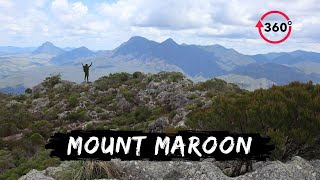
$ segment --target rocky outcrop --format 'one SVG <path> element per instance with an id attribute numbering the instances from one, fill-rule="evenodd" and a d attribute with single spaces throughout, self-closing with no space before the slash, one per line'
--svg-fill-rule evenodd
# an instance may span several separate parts
<path id="1" fill-rule="evenodd" d="M 301 158 L 296 156 L 297 157 L 292 158 L 292 160 L 286 163 L 283 163 L 279 161 L 269 162 L 265 163 L 262 167 L 255 170 L 254 172 L 248 173 L 244 175 L 237 178 L 237 179 L 242 180 L 269 180 L 278 179 L 285 180 L 290 179 L 295 180 L 295 179 L 299 180 L 301 179 L 316 180 L 320 179 L 320 168 L 319 166 L 315 164 L 316 165 L 312 164 L 315 162 L 319 163 L 320 161 L 318 160 L 311 162 L 309 162 Z"/>
<path id="2" fill-rule="evenodd" d="M 41 180 L 39 179 L 44 180 L 53 180 L 55 179 L 51 177 L 44 174 L 44 171 L 38 171 L 33 169 L 24 176 L 20 177 L 19 180 Z"/>
<path id="3" fill-rule="evenodd" d="M 156 133 L 161 133 L 166 126 L 168 126 L 169 122 L 169 118 L 167 117 L 161 117 L 159 118 L 154 122 L 149 125 L 148 130 L 149 132 Z"/>
<path id="4" fill-rule="evenodd" d="M 219 169 L 215 162 L 208 161 L 196 162 L 174 161 L 161 162 L 145 161 L 127 161 L 113 160 L 114 166 L 116 168 L 121 172 L 121 178 L 124 179 L 166 179 L 170 180 L 179 179 L 195 179 L 228 180 L 272 180 L 276 179 L 281 180 L 298 180 L 303 179 L 312 180 L 316 180 L 320 179 L 320 160 L 315 160 L 309 161 L 305 160 L 300 157 L 294 157 L 292 160 L 285 163 L 278 161 L 265 162 L 265 163 L 258 162 L 258 165 L 254 165 L 257 169 L 238 177 L 228 177 Z M 39 171 L 33 170 L 24 176 L 21 177 L 20 180 L 27 180 L 40 179 L 51 180 L 55 178 L 55 173 L 65 169 L 67 161 L 58 167 L 52 168 L 50 167 L 43 171 Z"/>
<path id="5" fill-rule="evenodd" d="M 228 179 L 228 177 L 222 173 L 222 172 L 215 164 L 208 162 L 184 162 L 180 161 L 162 162 L 135 161 L 121 162 L 115 163 L 120 165 L 121 169 L 120 171 L 123 173 L 122 179 L 165 179 L 169 180 L 176 179 Z"/>

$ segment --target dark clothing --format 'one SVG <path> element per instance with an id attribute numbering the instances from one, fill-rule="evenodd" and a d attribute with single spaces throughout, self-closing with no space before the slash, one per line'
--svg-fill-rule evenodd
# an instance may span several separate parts
<path id="1" fill-rule="evenodd" d="M 92 62 L 89 67 L 88 64 L 84 65 L 83 66 L 83 70 L 85 74 L 84 81 L 85 81 L 89 82 L 88 77 L 89 79 L 89 69 L 92 65 Z"/>
<path id="2" fill-rule="evenodd" d="M 89 66 L 83 66 L 83 70 L 85 73 L 89 73 Z"/>

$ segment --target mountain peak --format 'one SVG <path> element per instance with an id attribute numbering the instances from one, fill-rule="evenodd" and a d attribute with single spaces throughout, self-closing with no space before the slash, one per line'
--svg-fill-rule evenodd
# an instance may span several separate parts
<path id="1" fill-rule="evenodd" d="M 171 38 L 169 38 L 167 39 L 160 44 L 166 44 L 177 45 L 177 43 Z"/>
<path id="2" fill-rule="evenodd" d="M 145 38 L 140 36 L 132 36 L 129 40 L 129 41 L 136 40 L 147 40 L 147 41 L 149 40 Z"/>
<path id="3" fill-rule="evenodd" d="M 78 48 L 77 48 L 63 53 L 57 56 L 52 58 L 51 61 L 52 63 L 57 64 L 62 64 L 67 63 L 74 62 L 79 59 L 86 58 L 94 55 L 95 53 L 87 48 L 88 47 L 83 46 Z"/>
<path id="4" fill-rule="evenodd" d="M 40 46 L 54 46 L 54 44 L 48 41 L 47 41 Z"/>
<path id="5" fill-rule="evenodd" d="M 64 50 L 56 46 L 52 43 L 48 41 L 47 41 L 44 43 L 33 52 L 33 54 L 51 54 L 56 55 L 60 54 L 64 52 Z"/>
<path id="6" fill-rule="evenodd" d="M 74 50 L 78 49 L 76 50 L 83 50 L 90 51 L 87 47 L 83 46 L 80 47 L 75 49 Z"/>
<path id="7" fill-rule="evenodd" d="M 142 44 L 147 43 L 151 41 L 143 37 L 139 36 L 134 36 L 130 38 L 125 44 L 141 44 L 144 43 Z"/>

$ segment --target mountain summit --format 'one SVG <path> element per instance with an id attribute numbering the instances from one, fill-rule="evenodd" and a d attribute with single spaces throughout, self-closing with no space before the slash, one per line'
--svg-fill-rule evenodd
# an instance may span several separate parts
<path id="1" fill-rule="evenodd" d="M 44 43 L 34 51 L 33 50 L 33 54 L 49 54 L 58 55 L 66 51 L 64 51 L 64 50 L 56 46 L 52 43 L 47 41 L 47 42 Z"/>
<path id="2" fill-rule="evenodd" d="M 51 63 L 52 62 L 56 64 L 62 64 L 74 61 L 75 60 L 82 58 L 85 58 L 94 55 L 94 52 L 90 50 L 86 47 L 82 46 L 82 47 L 77 48 L 70 51 L 65 52 L 51 59 Z"/>
<path id="3" fill-rule="evenodd" d="M 120 46 L 114 50 L 113 56 L 128 56 L 133 57 L 140 60 L 155 59 L 159 59 L 164 61 L 165 63 L 177 66 L 183 70 L 186 74 L 193 76 L 202 75 L 200 76 L 211 77 L 218 76 L 224 74 L 226 70 L 230 70 L 235 68 L 238 66 L 246 65 L 250 63 L 254 62 L 254 60 L 235 51 L 230 49 L 227 49 L 217 45 L 204 47 L 195 45 L 188 45 L 184 44 L 180 45 L 175 42 L 172 38 L 169 38 L 164 41 L 160 43 L 143 38 L 143 37 L 136 36 L 131 38 Z M 241 58 L 237 58 L 238 55 Z"/>
<path id="4" fill-rule="evenodd" d="M 179 45 L 171 38 L 169 38 L 167 39 L 160 44 L 162 44 L 171 45 L 169 46 Z"/>

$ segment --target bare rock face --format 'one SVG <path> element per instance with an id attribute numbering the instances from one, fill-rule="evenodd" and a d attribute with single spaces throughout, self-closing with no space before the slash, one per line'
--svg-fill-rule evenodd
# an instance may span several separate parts
<path id="1" fill-rule="evenodd" d="M 297 157 L 292 158 L 292 160 L 286 163 L 283 163 L 279 161 L 268 162 L 268 163 L 260 168 L 259 168 L 253 172 L 249 173 L 246 174 L 237 178 L 239 180 L 272 180 L 276 179 L 283 180 L 298 180 L 302 179 L 313 180 L 319 180 L 320 178 L 320 171 L 319 164 L 312 165 L 314 164 L 312 163 L 317 161 L 309 162 L 301 158 L 296 156 Z"/>
<path id="2" fill-rule="evenodd" d="M 116 97 L 116 101 L 118 105 L 118 106 L 121 110 L 125 112 L 129 112 L 133 107 L 133 105 L 129 102 L 127 101 L 125 97 L 121 94 L 118 94 Z"/>
<path id="3" fill-rule="evenodd" d="M 34 170 L 32 170 L 25 175 L 19 178 L 19 180 L 41 180 L 39 179 L 44 180 L 53 180 L 55 179 L 49 176 L 46 176 L 44 173 L 44 171 L 39 171 L 32 169 Z"/>
<path id="4" fill-rule="evenodd" d="M 212 163 L 208 162 L 189 162 L 177 161 L 161 162 L 139 161 L 126 161 L 124 162 L 120 161 L 114 163 L 119 164 L 119 167 L 121 167 L 120 171 L 124 173 L 123 174 L 122 178 L 126 180 L 133 179 L 161 179 L 165 180 L 186 179 L 222 179 L 230 179 L 224 175 L 220 169 Z"/>
<path id="5" fill-rule="evenodd" d="M 161 117 L 159 118 L 154 122 L 149 125 L 148 130 L 149 132 L 156 133 L 161 133 L 165 127 L 169 124 L 169 118 L 167 117 Z"/>
<path id="6" fill-rule="evenodd" d="M 112 160 L 114 167 L 118 169 L 121 174 L 121 179 L 128 180 L 132 179 L 133 180 L 137 179 L 144 180 L 144 179 L 153 180 L 159 179 L 166 180 L 185 179 L 231 180 L 275 180 L 273 179 L 282 180 L 299 180 L 303 179 L 308 180 L 320 180 L 320 160 L 315 160 L 309 161 L 305 160 L 300 157 L 295 157 L 290 161 L 284 163 L 277 161 L 266 162 L 261 164 L 253 171 L 245 174 L 241 176 L 232 178 L 225 175 L 216 164 L 215 161 L 187 162 L 185 161 L 165 161 L 161 162 L 153 161 L 128 161 Z M 42 171 L 32 170 L 27 174 L 21 177 L 20 180 L 35 180 L 37 179 L 52 180 L 56 177 L 55 173 L 65 170 L 70 163 L 69 161 L 63 163 L 58 167 L 50 167 Z"/>
<path id="7" fill-rule="evenodd" d="M 32 88 L 32 94 L 33 96 L 37 94 L 42 94 L 46 92 L 46 90 L 42 83 L 41 83 L 37 85 Z"/>
<path id="8" fill-rule="evenodd" d="M 49 103 L 49 101 L 50 103 L 49 98 L 37 98 L 39 99 L 35 99 L 32 101 L 32 105 L 36 108 L 41 108 L 46 107 Z"/>

